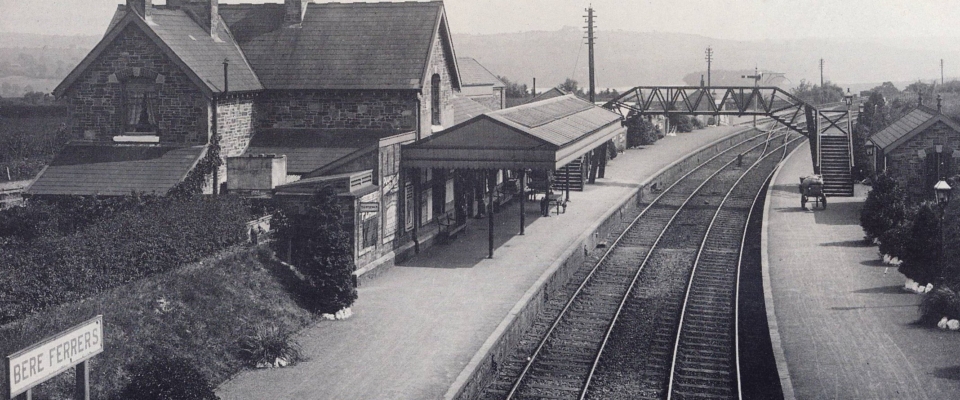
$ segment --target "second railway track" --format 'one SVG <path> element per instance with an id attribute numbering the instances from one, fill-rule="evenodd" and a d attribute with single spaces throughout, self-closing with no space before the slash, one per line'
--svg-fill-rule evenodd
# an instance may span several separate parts
<path id="1" fill-rule="evenodd" d="M 484 391 L 482 398 L 582 398 L 595 368 L 599 378 L 590 392 L 591 397 L 606 398 L 605 383 L 615 382 L 605 373 L 612 372 L 633 383 L 635 391 L 622 398 L 635 398 L 637 393 L 645 393 L 651 397 L 662 397 L 666 380 L 661 378 L 662 385 L 643 385 L 638 382 L 653 381 L 653 376 L 642 371 L 610 368 L 606 361 L 598 363 L 598 354 L 604 354 L 603 360 L 611 360 L 610 353 L 640 360 L 648 348 L 640 348 L 619 342 L 621 327 L 639 323 L 652 325 L 634 310 L 632 298 L 649 299 L 658 289 L 642 287 L 649 278 L 644 276 L 648 264 L 688 265 L 673 272 L 655 271 L 674 280 L 686 270 L 687 276 L 697 251 L 685 250 L 691 240 L 699 247 L 710 221 L 733 186 L 755 161 L 779 148 L 788 135 L 776 133 L 755 136 L 714 157 L 683 177 L 646 206 L 634 220 L 624 226 L 624 231 L 592 267 L 581 269 L 557 298 L 548 302 L 534 327 L 525 336 L 515 354 L 499 368 L 496 381 Z M 659 375 L 669 376 L 669 355 L 673 340 L 660 340 L 667 365 L 660 368 Z M 668 300 L 666 309 L 680 310 L 680 302 Z M 643 390 L 643 386 L 661 386 L 659 390 Z M 601 351 L 609 337 L 609 348 Z M 677 325 L 674 317 L 674 333 Z"/>

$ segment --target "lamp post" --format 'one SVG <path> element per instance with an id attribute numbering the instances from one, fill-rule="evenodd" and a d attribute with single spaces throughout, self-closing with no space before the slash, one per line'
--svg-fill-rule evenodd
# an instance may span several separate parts
<path id="1" fill-rule="evenodd" d="M 944 245 L 943 224 L 944 210 L 947 204 L 950 200 L 951 192 L 951 186 L 942 179 L 935 184 L 934 188 L 937 202 L 940 208 L 939 225 L 938 223 L 939 233 L 938 258 L 938 267 L 942 274 L 944 268 L 943 263 L 943 249 Z"/>

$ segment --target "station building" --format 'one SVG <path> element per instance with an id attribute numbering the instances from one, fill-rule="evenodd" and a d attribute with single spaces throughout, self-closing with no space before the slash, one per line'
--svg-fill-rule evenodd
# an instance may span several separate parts
<path id="1" fill-rule="evenodd" d="M 932 199 L 934 195 L 933 187 L 938 181 L 957 175 L 960 155 L 960 124 L 942 113 L 939 104 L 936 109 L 921 104 L 912 110 L 886 128 L 872 135 L 867 142 L 867 150 L 877 171 L 885 171 L 900 183 L 910 196 L 916 199 Z"/>
<path id="2" fill-rule="evenodd" d="M 494 204 L 480 196 L 514 177 L 505 169 L 493 184 L 477 174 L 448 168 L 401 168 L 401 146 L 428 139 L 434 134 L 505 107 L 504 84 L 474 58 L 457 58 L 443 2 L 313 3 L 306 0 L 288 0 L 272 4 L 221 4 L 216 0 L 167 0 L 165 5 L 154 5 L 152 0 L 128 0 L 118 8 L 103 38 L 53 92 L 68 103 L 71 114 L 70 130 L 75 137 L 25 192 L 29 196 L 165 194 L 193 181 L 206 194 L 231 192 L 253 197 L 276 197 L 297 203 L 323 186 L 335 187 L 351 214 L 355 259 L 359 276 L 400 259 L 431 243 L 445 224 L 465 224 L 468 201 L 477 215 Z M 547 120 L 567 117 L 547 111 Z"/>

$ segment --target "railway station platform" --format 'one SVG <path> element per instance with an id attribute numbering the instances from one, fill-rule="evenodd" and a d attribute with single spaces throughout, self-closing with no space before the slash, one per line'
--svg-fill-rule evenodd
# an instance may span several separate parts
<path id="1" fill-rule="evenodd" d="M 496 215 L 494 259 L 487 259 L 487 220 L 473 220 L 459 236 L 449 244 L 433 246 L 409 260 L 385 271 L 359 288 L 359 298 L 352 308 L 354 315 L 345 321 L 318 321 L 295 336 L 308 360 L 290 368 L 244 371 L 220 386 L 216 393 L 223 399 L 427 399 L 442 398 L 467 365 L 518 302 L 549 267 L 567 251 L 576 240 L 659 170 L 710 144 L 744 130 L 748 127 L 712 127 L 706 129 L 665 138 L 644 149 L 629 149 L 608 163 L 605 178 L 579 192 L 573 192 L 565 213 L 542 217 L 536 204 L 527 204 L 525 235 L 519 237 L 519 206 L 515 201 Z"/>
<path id="2" fill-rule="evenodd" d="M 960 397 L 960 333 L 916 326 L 920 296 L 903 291 L 904 278 L 896 269 L 880 263 L 876 246 L 864 246 L 858 213 L 870 187 L 856 185 L 855 197 L 829 197 L 827 210 L 801 211 L 798 178 L 812 173 L 807 143 L 796 150 L 780 169 L 770 187 L 765 212 L 763 246 L 765 252 L 764 273 L 767 314 L 786 399 L 935 399 Z"/>

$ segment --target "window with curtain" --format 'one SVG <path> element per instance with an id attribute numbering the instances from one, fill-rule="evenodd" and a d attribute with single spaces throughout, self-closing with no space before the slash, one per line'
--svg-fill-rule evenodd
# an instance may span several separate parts
<path id="1" fill-rule="evenodd" d="M 440 88 L 441 87 L 440 82 L 441 79 L 439 74 L 433 74 L 431 81 L 431 93 L 432 121 L 432 125 L 441 125 L 441 121 Z"/>
<path id="2" fill-rule="evenodd" d="M 124 83 L 124 104 L 125 110 L 124 131 L 134 133 L 149 133 L 153 134 L 158 133 L 157 118 L 157 96 L 155 84 L 148 80 L 131 80 Z"/>

